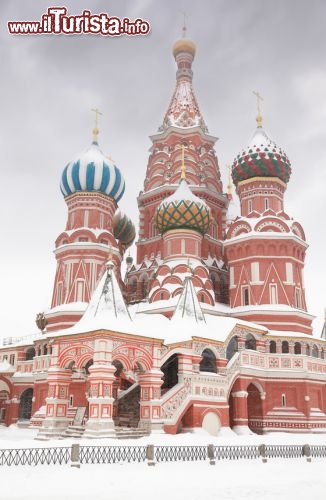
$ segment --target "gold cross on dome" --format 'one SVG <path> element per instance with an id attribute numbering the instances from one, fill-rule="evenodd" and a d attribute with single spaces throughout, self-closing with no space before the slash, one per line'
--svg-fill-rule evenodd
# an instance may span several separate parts
<path id="1" fill-rule="evenodd" d="M 232 165 L 227 165 L 228 173 L 228 180 L 227 191 L 228 195 L 232 195 L 232 186 L 233 188 L 232 179 Z"/>
<path id="2" fill-rule="evenodd" d="M 180 178 L 182 179 L 186 179 L 186 174 L 185 157 L 185 153 L 184 155 L 185 147 L 183 143 L 181 146 L 182 153 L 181 158 L 181 174 Z"/>
<path id="3" fill-rule="evenodd" d="M 98 128 L 99 120 L 99 116 L 101 116 L 104 114 L 97 108 L 92 108 L 91 111 L 93 111 L 95 114 L 95 127 Z"/>
<path id="4" fill-rule="evenodd" d="M 261 105 L 262 100 L 263 102 L 263 98 L 260 94 L 259 91 L 253 91 L 253 93 L 256 97 L 257 103 L 257 116 L 256 118 L 257 124 L 261 126 L 262 122 Z"/>
<path id="5" fill-rule="evenodd" d="M 98 129 L 99 121 L 99 116 L 101 116 L 104 114 L 97 108 L 92 108 L 91 111 L 93 111 L 95 114 L 95 125 L 93 129 L 93 141 L 96 142 L 97 142 L 97 138 L 99 133 L 99 127 Z"/>
<path id="6" fill-rule="evenodd" d="M 184 20 L 183 24 L 182 33 L 182 37 L 185 38 L 186 38 L 187 27 L 186 26 L 186 13 L 184 12 L 182 12 Z"/>

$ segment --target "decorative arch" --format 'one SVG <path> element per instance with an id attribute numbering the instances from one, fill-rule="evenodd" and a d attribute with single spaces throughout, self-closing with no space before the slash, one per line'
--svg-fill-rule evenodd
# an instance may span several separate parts
<path id="1" fill-rule="evenodd" d="M 63 368 L 67 366 L 69 362 L 74 361 L 77 367 L 80 367 L 80 359 L 84 359 L 88 357 L 93 359 L 94 351 L 89 345 L 80 344 L 76 346 L 70 346 L 63 350 L 60 354 L 58 360 L 59 368 Z"/>
<path id="2" fill-rule="evenodd" d="M 152 366 L 152 359 L 150 355 L 146 350 L 141 347 L 137 345 L 137 346 L 125 344 L 126 345 L 121 345 L 112 351 L 112 360 L 119 360 L 123 363 L 126 370 L 132 370 L 133 364 L 137 362 L 142 364 L 146 370 L 150 370 Z M 132 356 L 129 351 L 129 349 L 132 353 Z"/>
<path id="3" fill-rule="evenodd" d="M 112 354 L 112 364 L 114 364 L 116 362 L 120 362 L 125 370 L 129 372 L 132 368 L 132 364 L 128 356 L 118 353 L 114 354 L 116 355 Z"/>

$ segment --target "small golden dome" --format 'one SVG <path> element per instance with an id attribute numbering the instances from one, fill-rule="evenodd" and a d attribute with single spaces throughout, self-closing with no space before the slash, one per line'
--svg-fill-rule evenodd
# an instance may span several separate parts
<path id="1" fill-rule="evenodd" d="M 175 58 L 177 54 L 181 52 L 187 52 L 191 53 L 194 58 L 196 51 L 196 46 L 192 40 L 185 38 L 181 38 L 174 43 L 173 48 L 173 55 Z"/>

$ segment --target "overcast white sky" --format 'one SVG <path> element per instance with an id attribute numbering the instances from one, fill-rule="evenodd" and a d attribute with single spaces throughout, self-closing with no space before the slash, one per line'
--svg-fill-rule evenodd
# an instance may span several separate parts
<path id="1" fill-rule="evenodd" d="M 58 2 L 67 6 L 69 15 L 79 15 L 84 8 L 96 13 L 105 12 L 110 16 L 141 18 L 151 23 L 151 33 L 145 36 L 111 38 L 91 35 L 12 36 L 7 33 L 7 20 L 39 20 L 47 8 L 57 4 L 41 0 L 2 0 L 0 6 L 0 77 L 1 215 L 2 222 L 0 273 L 1 285 L 0 336 L 18 336 L 35 332 L 34 316 L 50 304 L 55 270 L 54 241 L 66 224 L 66 206 L 59 189 L 60 176 L 64 166 L 90 143 L 93 118 L 90 108 L 99 106 L 102 111 L 100 146 L 113 157 L 125 176 L 127 187 L 120 205 L 138 223 L 136 197 L 142 186 L 148 158 L 149 136 L 157 131 L 169 102 L 175 84 L 175 66 L 170 47 L 180 34 L 183 18 L 181 11 L 187 11 L 188 33 L 198 47 L 194 68 L 194 85 L 200 107 L 211 134 L 220 137 L 216 147 L 225 186 L 226 166 L 247 143 L 255 127 L 255 101 L 251 90 L 258 89 L 263 96 L 264 126 L 277 144 L 285 149 L 292 163 L 293 172 L 285 199 L 287 212 L 303 225 L 310 247 L 307 253 L 305 277 L 309 311 L 319 317 L 315 320 L 316 336 L 320 334 L 326 300 L 326 223 L 326 139 L 326 2 L 322 0 L 123 0 L 87 0 Z"/>

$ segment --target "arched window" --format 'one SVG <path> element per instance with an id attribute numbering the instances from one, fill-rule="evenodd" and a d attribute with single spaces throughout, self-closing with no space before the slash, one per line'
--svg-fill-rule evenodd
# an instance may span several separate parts
<path id="1" fill-rule="evenodd" d="M 227 346 L 226 353 L 226 358 L 229 360 L 233 357 L 236 352 L 238 352 L 238 339 L 235 335 L 234 337 L 232 337 Z"/>
<path id="2" fill-rule="evenodd" d="M 43 347 L 43 355 L 47 355 L 48 353 L 48 349 L 46 343 Z"/>
<path id="3" fill-rule="evenodd" d="M 285 354 L 289 353 L 289 345 L 288 341 L 282 341 L 282 353 L 287 353 Z"/>
<path id="4" fill-rule="evenodd" d="M 28 348 L 26 352 L 26 361 L 31 360 L 35 357 L 36 353 L 34 348 L 32 347 L 30 348 Z"/>
<path id="5" fill-rule="evenodd" d="M 307 344 L 306 347 L 306 355 L 309 356 L 311 355 L 311 350 L 309 344 Z"/>
<path id="6" fill-rule="evenodd" d="M 246 336 L 245 345 L 245 349 L 256 350 L 256 340 L 253 335 L 249 334 Z"/>
<path id="7" fill-rule="evenodd" d="M 205 349 L 202 354 L 202 359 L 200 363 L 200 371 L 217 373 L 216 360 L 216 359 L 215 355 L 211 349 Z"/>
<path id="8" fill-rule="evenodd" d="M 294 347 L 294 354 L 296 355 L 300 355 L 301 353 L 301 343 L 299 342 L 295 342 Z"/>
<path id="9" fill-rule="evenodd" d="M 270 340 L 269 347 L 269 352 L 272 353 L 276 353 L 276 343 L 273 339 L 271 342 Z"/>
<path id="10" fill-rule="evenodd" d="M 325 357 L 324 349 L 322 347 L 320 353 L 320 358 L 322 359 L 326 358 Z"/>
<path id="11" fill-rule="evenodd" d="M 318 358 L 319 357 L 319 353 L 317 345 L 314 344 L 312 350 L 312 357 Z"/>

